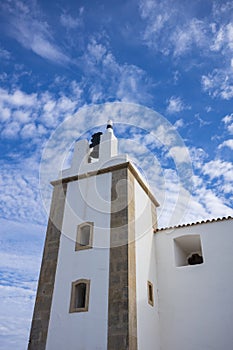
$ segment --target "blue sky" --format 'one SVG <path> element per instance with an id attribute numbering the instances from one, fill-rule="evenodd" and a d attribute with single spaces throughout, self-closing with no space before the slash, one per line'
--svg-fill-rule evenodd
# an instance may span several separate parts
<path id="1" fill-rule="evenodd" d="M 0 54 L 1 189 L 0 217 L 1 231 L 1 284 L 0 349 L 24 349 L 27 343 L 47 218 L 48 205 L 51 192 L 47 182 L 57 176 L 58 164 L 68 165 L 73 142 L 84 134 L 90 137 L 90 130 L 95 130 L 96 124 L 101 129 L 110 116 L 115 122 L 122 152 L 127 151 L 144 173 L 161 205 L 159 217 L 160 227 L 175 222 L 171 219 L 175 206 L 182 222 L 232 215 L 232 187 L 233 113 L 232 109 L 233 87 L 233 6 L 232 1 L 159 1 L 155 0 L 107 1 L 23 1 L 5 0 L 0 3 L 0 25 L 1 29 Z M 192 182 L 187 184 L 187 173 Z"/>

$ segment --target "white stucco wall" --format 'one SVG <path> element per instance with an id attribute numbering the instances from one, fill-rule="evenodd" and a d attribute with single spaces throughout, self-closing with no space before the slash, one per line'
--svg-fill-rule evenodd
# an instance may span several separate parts
<path id="1" fill-rule="evenodd" d="M 68 184 L 61 240 L 60 245 L 54 292 L 48 334 L 46 350 L 70 350 L 75 349 L 84 350 L 107 349 L 107 331 L 109 268 L 109 250 L 110 224 L 111 174 L 107 173 L 98 176 L 87 178 L 77 181 Z M 71 286 L 72 282 L 82 278 L 91 279 L 90 287 L 89 308 L 88 312 L 73 313 L 69 313 L 71 290 Z M 80 251 L 75 251 L 75 242 L 77 225 L 85 221 L 94 221 L 94 248 Z"/>
<path id="2" fill-rule="evenodd" d="M 159 333 L 158 304 L 158 297 L 157 290 L 158 286 L 156 266 L 155 246 L 153 243 L 154 235 L 152 225 L 151 201 L 136 180 L 135 183 L 135 219 L 136 241 L 136 283 L 137 305 L 137 319 L 138 341 L 138 350 L 160 350 Z M 148 297 L 147 282 L 149 281 L 153 283 L 154 295 L 154 306 L 152 307 L 148 302 Z"/>
<path id="3" fill-rule="evenodd" d="M 156 249 L 158 272 L 159 294 L 159 305 L 161 350 L 194 350 L 198 349 L 205 350 L 209 349 L 213 350 L 228 349 L 233 349 L 233 334 L 232 330 L 233 318 L 233 304 L 232 300 L 233 292 L 233 229 L 233 220 L 226 220 L 211 223 L 199 224 L 188 227 L 178 228 L 171 231 L 167 230 L 156 233 L 154 237 L 154 241 Z M 201 238 L 204 263 L 199 265 L 176 267 L 174 253 L 174 238 L 189 234 L 199 234 Z"/>

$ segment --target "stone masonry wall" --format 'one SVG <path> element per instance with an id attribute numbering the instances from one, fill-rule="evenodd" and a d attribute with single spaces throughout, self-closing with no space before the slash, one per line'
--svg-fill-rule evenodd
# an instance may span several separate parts
<path id="1" fill-rule="evenodd" d="M 67 184 L 62 184 L 60 183 L 54 187 L 49 221 L 48 224 L 45 242 L 42 262 L 34 310 L 28 347 L 28 350 L 45 350 L 46 346 L 47 334 L 49 322 L 54 285 L 56 270 L 62 224 L 63 218 Z"/>
<path id="2" fill-rule="evenodd" d="M 122 349 L 137 350 L 137 329 L 136 306 L 136 265 L 135 250 L 134 207 L 134 178 L 127 168 L 112 171 L 112 197 L 111 216 L 110 259 L 109 282 L 108 336 L 108 350 L 117 350 Z"/>

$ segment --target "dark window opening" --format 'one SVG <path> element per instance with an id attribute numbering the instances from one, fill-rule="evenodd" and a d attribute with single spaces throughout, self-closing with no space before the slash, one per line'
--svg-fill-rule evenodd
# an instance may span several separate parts
<path id="1" fill-rule="evenodd" d="M 191 265 L 202 264 L 203 262 L 203 257 L 197 253 L 195 253 L 191 255 L 192 256 L 188 258 L 188 262 L 190 266 Z"/>
<path id="2" fill-rule="evenodd" d="M 98 160 L 99 156 L 99 148 L 101 136 L 104 133 L 100 132 L 96 132 L 98 133 L 93 134 L 91 140 L 90 146 L 91 152 L 88 161 L 90 164 L 93 160 L 94 161 Z"/>
<path id="3" fill-rule="evenodd" d="M 149 280 L 148 282 L 148 303 L 152 306 L 154 305 L 154 301 L 153 290 L 153 285 Z"/>
<path id="4" fill-rule="evenodd" d="M 152 291 L 152 287 L 153 286 L 149 285 L 149 300 L 152 301 L 153 297 Z"/>
<path id="5" fill-rule="evenodd" d="M 75 288 L 75 298 L 76 296 L 75 307 L 78 308 L 83 308 L 85 307 L 86 291 L 86 283 L 79 283 Z"/>
<path id="6" fill-rule="evenodd" d="M 89 302 L 90 284 L 90 280 L 82 279 L 81 279 L 74 282 L 72 282 L 71 295 L 70 308 L 69 312 L 71 313 L 76 312 L 83 312 L 88 311 Z"/>
<path id="7" fill-rule="evenodd" d="M 90 228 L 92 228 L 88 225 L 81 227 L 80 238 L 80 245 L 85 246 L 89 245 L 90 239 Z"/>

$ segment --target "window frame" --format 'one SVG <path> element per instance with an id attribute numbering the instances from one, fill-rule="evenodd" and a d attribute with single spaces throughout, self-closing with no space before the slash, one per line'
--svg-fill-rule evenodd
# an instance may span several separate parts
<path id="1" fill-rule="evenodd" d="M 93 247 L 93 239 L 94 223 L 88 221 L 78 225 L 77 228 L 76 238 L 75 247 L 75 251 L 90 249 Z M 87 245 L 83 245 L 80 243 L 81 241 L 82 228 L 86 226 L 89 226 L 90 228 L 90 232 L 89 241 Z"/>
<path id="2" fill-rule="evenodd" d="M 86 279 L 80 279 L 73 282 L 72 281 L 71 291 L 71 295 L 70 304 L 69 313 L 82 312 L 87 312 L 89 307 L 89 303 L 90 287 L 90 280 Z M 77 287 L 79 284 L 83 284 L 83 282 L 86 286 L 85 297 L 85 306 L 83 307 L 76 307 L 75 305 L 77 297 Z"/>

